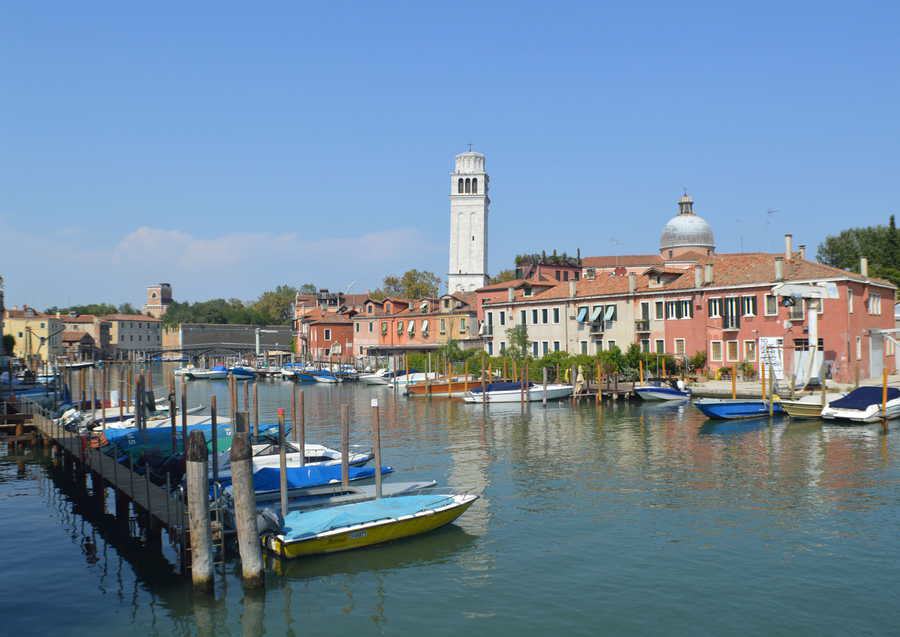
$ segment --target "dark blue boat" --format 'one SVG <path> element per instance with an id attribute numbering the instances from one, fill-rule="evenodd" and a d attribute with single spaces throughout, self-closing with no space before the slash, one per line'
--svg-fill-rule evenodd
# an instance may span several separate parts
<path id="1" fill-rule="evenodd" d="M 291 490 L 322 486 L 341 482 L 341 465 L 312 465 L 301 467 L 287 467 L 287 488 Z M 266 467 L 255 472 L 253 476 L 254 490 L 260 494 L 279 492 L 280 488 L 280 470 L 276 468 Z M 349 469 L 349 481 L 355 481 L 375 478 L 375 467 L 351 467 Z M 219 479 L 223 487 L 230 486 L 231 476 L 223 476 Z M 393 468 L 389 466 L 381 466 L 382 475 L 393 473 Z"/>
<path id="2" fill-rule="evenodd" d="M 755 418 L 769 416 L 769 402 L 761 399 L 725 399 L 705 398 L 696 400 L 693 404 L 706 416 L 713 419 L 734 419 Z M 779 403 L 775 401 L 772 414 L 779 415 L 784 413 Z"/>

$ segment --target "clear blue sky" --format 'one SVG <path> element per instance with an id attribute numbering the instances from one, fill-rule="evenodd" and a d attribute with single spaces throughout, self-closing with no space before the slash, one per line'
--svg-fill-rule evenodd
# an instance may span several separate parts
<path id="1" fill-rule="evenodd" d="M 559 249 L 590 254 L 652 252 L 684 186 L 715 230 L 719 251 L 780 249 L 784 231 L 814 249 L 824 236 L 849 226 L 884 223 L 900 200 L 900 10 L 896 3 L 756 3 L 739 9 L 728 3 L 411 3 L 268 3 L 230 7 L 225 3 L 156 3 L 145 9 L 130 3 L 5 3 L 0 12 L 0 273 L 6 277 L 8 304 L 59 305 L 92 301 L 141 302 L 146 284 L 170 280 L 177 298 L 252 297 L 281 282 L 362 290 L 412 266 L 445 274 L 447 259 L 449 173 L 453 155 L 470 144 L 486 154 L 491 178 L 490 269 L 508 268 L 516 252 Z"/>

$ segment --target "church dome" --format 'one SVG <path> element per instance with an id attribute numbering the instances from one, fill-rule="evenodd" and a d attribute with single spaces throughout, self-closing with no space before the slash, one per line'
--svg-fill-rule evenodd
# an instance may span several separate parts
<path id="1" fill-rule="evenodd" d="M 660 251 L 677 249 L 694 248 L 705 251 L 713 250 L 715 246 L 714 235 L 711 227 L 707 221 L 693 212 L 693 201 L 689 195 L 685 194 L 679 201 L 679 214 L 668 221 L 662 232 L 660 242 Z"/>

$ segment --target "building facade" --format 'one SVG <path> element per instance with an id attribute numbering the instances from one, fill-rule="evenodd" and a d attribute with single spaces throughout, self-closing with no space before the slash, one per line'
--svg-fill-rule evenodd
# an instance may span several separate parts
<path id="1" fill-rule="evenodd" d="M 143 313 L 156 318 L 162 318 L 173 301 L 172 290 L 170 283 L 160 283 L 156 285 L 148 286 L 147 291 L 146 302 L 143 308 Z"/>
<path id="2" fill-rule="evenodd" d="M 116 357 L 111 343 L 111 322 L 94 315 L 84 315 L 64 314 L 59 316 L 62 322 L 66 332 L 83 333 L 90 335 L 94 350 L 92 356 L 96 359 L 110 359 Z"/>
<path id="3" fill-rule="evenodd" d="M 161 320 L 151 316 L 136 314 L 111 314 L 99 318 L 110 323 L 110 344 L 114 351 L 114 358 L 121 360 L 128 360 L 143 356 L 150 352 L 158 352 L 162 347 L 162 337 Z"/>
<path id="4" fill-rule="evenodd" d="M 29 362 L 52 362 L 64 354 L 62 335 L 64 328 L 60 319 L 55 316 L 42 313 L 27 305 L 20 308 L 14 307 L 4 311 L 4 328 L 6 334 L 11 334 L 15 340 L 13 355 Z"/>
<path id="5" fill-rule="evenodd" d="M 455 156 L 455 170 L 451 173 L 450 194 L 450 249 L 447 288 L 448 293 L 473 291 L 487 284 L 488 258 L 488 210 L 490 202 L 488 194 L 489 179 L 485 169 L 485 155 L 470 151 Z"/>
<path id="6" fill-rule="evenodd" d="M 299 322 L 299 328 L 297 332 L 297 351 L 304 360 L 320 363 L 338 362 L 343 363 L 350 363 L 354 360 L 353 325 L 351 318 L 356 312 L 351 311 L 346 313 L 327 311 L 316 309 L 306 314 Z"/>

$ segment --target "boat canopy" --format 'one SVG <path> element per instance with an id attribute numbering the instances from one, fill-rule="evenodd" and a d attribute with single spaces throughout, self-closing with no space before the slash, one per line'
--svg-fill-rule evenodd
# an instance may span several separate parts
<path id="1" fill-rule="evenodd" d="M 596 322 L 601 317 L 603 310 L 603 305 L 594 306 L 590 318 L 590 322 Z"/>
<path id="2" fill-rule="evenodd" d="M 586 322 L 588 313 L 588 307 L 580 307 L 577 316 L 577 322 L 582 323 Z"/>
<path id="3" fill-rule="evenodd" d="M 452 495 L 438 494 L 434 495 L 419 495 L 397 496 L 364 502 L 304 511 L 294 511 L 285 516 L 283 534 L 285 540 L 299 540 L 317 535 L 331 530 L 369 523 L 377 521 L 415 515 L 420 512 L 441 508 L 453 504 L 455 500 Z"/>
<path id="4" fill-rule="evenodd" d="M 882 387 L 874 386 L 864 386 L 854 390 L 845 396 L 829 403 L 829 407 L 841 409 L 849 409 L 864 410 L 873 405 L 881 405 L 883 397 L 882 391 Z M 888 386 L 887 395 L 888 400 L 893 400 L 900 397 L 900 389 Z"/>

